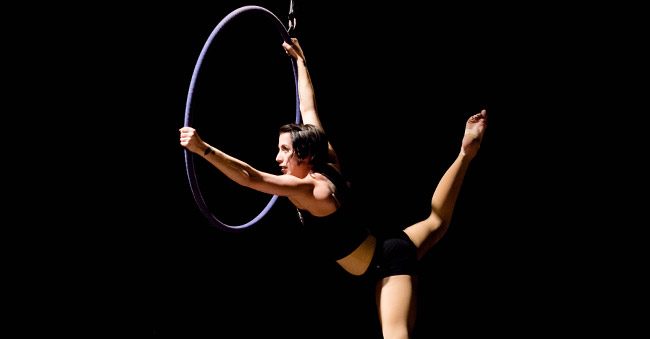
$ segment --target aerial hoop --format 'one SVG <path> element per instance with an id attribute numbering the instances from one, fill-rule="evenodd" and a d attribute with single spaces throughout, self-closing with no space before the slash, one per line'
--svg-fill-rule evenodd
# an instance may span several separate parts
<path id="1" fill-rule="evenodd" d="M 214 38 L 225 25 L 235 17 L 245 12 L 260 12 L 272 22 L 280 33 L 285 42 L 291 43 L 291 39 L 286 28 L 274 14 L 265 8 L 257 6 L 244 6 L 233 11 L 221 20 L 212 32 L 205 43 L 195 66 L 191 80 L 186 103 L 184 126 L 188 127 L 192 127 L 193 117 L 193 95 L 196 82 L 199 73 L 205 56 Z M 200 210 L 212 225 L 224 230 L 232 232 L 242 231 L 253 225 L 262 219 L 268 212 L 277 200 L 277 195 L 272 196 L 269 202 L 266 206 L 257 216 L 247 223 L 240 225 L 229 225 L 222 222 L 210 212 L 206 204 L 199 188 L 196 176 L 193 158 L 193 153 L 185 148 L 185 155 L 186 169 L 191 189 L 195 200 Z M 300 124 L 301 118 L 298 90 L 298 73 L 295 59 L 291 58 L 294 76 L 296 92 L 296 113 L 295 122 Z"/>

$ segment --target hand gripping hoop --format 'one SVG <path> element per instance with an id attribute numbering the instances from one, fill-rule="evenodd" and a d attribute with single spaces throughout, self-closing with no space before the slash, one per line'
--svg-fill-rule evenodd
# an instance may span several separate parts
<path id="1" fill-rule="evenodd" d="M 233 11 L 223 18 L 215 28 L 205 43 L 194 69 L 189 89 L 186 104 L 184 126 L 191 127 L 193 120 L 193 94 L 197 78 L 201 68 L 203 60 L 214 38 L 225 25 L 235 17 L 246 12 L 259 12 L 263 14 L 273 23 L 285 42 L 291 43 L 290 37 L 286 28 L 274 14 L 265 8 L 257 6 L 244 6 Z M 232 232 L 237 232 L 242 231 L 253 225 L 262 219 L 276 202 L 278 196 L 274 195 L 266 206 L 257 216 L 247 223 L 240 225 L 229 225 L 222 222 L 210 212 L 206 204 L 199 188 L 196 176 L 193 157 L 193 153 L 185 148 L 185 157 L 186 169 L 191 189 L 195 200 L 200 210 L 212 225 L 224 230 Z M 296 117 L 295 122 L 300 124 L 301 118 L 298 90 L 298 73 L 295 59 L 291 58 L 292 62 L 296 92 Z"/>

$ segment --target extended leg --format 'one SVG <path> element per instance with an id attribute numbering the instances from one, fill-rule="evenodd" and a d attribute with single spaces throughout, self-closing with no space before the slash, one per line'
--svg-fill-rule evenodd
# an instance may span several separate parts
<path id="1" fill-rule="evenodd" d="M 466 172 L 471 161 L 478 152 L 483 135 L 487 126 L 487 112 L 484 110 L 469 118 L 466 125 L 465 134 L 462 141 L 460 153 L 456 159 L 445 173 L 439 183 L 434 192 L 431 203 L 432 207 L 430 217 L 405 229 L 405 231 L 418 248 L 418 257 L 421 258 L 445 233 L 450 223 L 457 198 Z"/>

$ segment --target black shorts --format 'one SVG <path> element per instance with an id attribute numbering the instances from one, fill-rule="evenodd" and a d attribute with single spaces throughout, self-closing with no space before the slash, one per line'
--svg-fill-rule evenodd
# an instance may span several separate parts
<path id="1" fill-rule="evenodd" d="M 383 235 L 377 236 L 377 244 L 372 262 L 369 268 L 368 273 L 378 280 L 391 276 L 400 275 L 416 275 L 418 263 L 417 254 L 417 248 L 405 232 L 400 230 Z"/>

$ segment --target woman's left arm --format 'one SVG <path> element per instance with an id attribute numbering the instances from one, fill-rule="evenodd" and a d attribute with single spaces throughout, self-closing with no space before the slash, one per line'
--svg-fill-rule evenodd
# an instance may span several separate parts
<path id="1" fill-rule="evenodd" d="M 228 177 L 228 178 L 241 185 L 265 193 L 288 197 L 290 196 L 294 197 L 307 194 L 313 194 L 313 185 L 310 181 L 306 181 L 290 175 L 275 175 L 257 170 L 248 164 L 223 152 L 201 140 L 196 130 L 190 127 L 184 127 L 180 129 L 181 134 L 180 139 L 181 145 L 196 154 L 200 155 Z"/>

